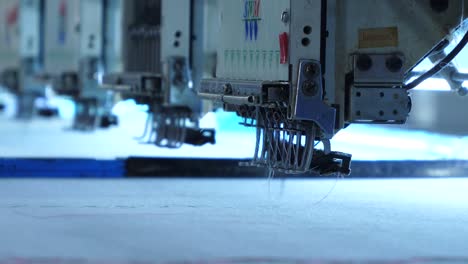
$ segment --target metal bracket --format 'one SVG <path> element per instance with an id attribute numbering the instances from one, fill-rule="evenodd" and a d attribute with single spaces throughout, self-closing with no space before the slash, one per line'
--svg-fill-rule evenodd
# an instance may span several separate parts
<path id="1" fill-rule="evenodd" d="M 378 123 L 401 124 L 405 122 L 411 109 L 411 100 L 406 89 L 402 88 L 376 87 L 351 87 L 350 104 L 350 121 L 354 123 Z"/>
<path id="2" fill-rule="evenodd" d="M 81 90 L 80 87 L 80 83 L 79 76 L 77 72 L 64 72 L 60 74 L 60 75 L 53 78 L 52 85 L 53 89 L 59 94 L 61 95 L 65 95 L 75 97 L 79 95 Z"/>
<path id="3" fill-rule="evenodd" d="M 336 109 L 326 104 L 323 100 L 323 93 L 322 74 L 320 62 L 315 60 L 300 60 L 297 86 L 293 88 L 296 89 L 295 94 L 297 94 L 295 101 L 291 105 L 292 119 L 297 120 L 314 121 L 323 131 L 326 138 L 331 138 L 334 134 L 336 113 Z"/>
<path id="4" fill-rule="evenodd" d="M 217 79 L 213 80 L 203 80 L 198 95 L 203 99 L 205 99 L 220 102 L 230 105 L 251 105 L 262 106 L 271 103 L 281 103 L 286 101 L 287 97 L 285 93 L 288 83 L 284 82 L 273 82 L 251 81 Z"/>
<path id="5" fill-rule="evenodd" d="M 192 78 L 188 59 L 186 57 L 178 56 L 173 56 L 168 59 L 169 63 L 169 82 L 170 86 L 174 86 L 183 89 L 187 87 L 191 89 L 193 86 L 193 82 Z"/>
<path id="6" fill-rule="evenodd" d="M 376 54 L 359 53 L 361 54 L 353 54 L 354 82 L 360 84 L 359 87 L 365 84 L 374 85 L 382 85 L 389 86 L 401 84 L 405 73 L 404 71 L 405 59 L 404 55 L 400 53 Z"/>
<path id="7" fill-rule="evenodd" d="M 159 74 L 145 73 L 122 73 L 118 74 L 108 74 L 104 75 L 103 80 L 102 86 L 103 88 L 134 95 L 139 96 L 146 96 L 150 97 L 154 96 L 158 97 L 162 97 L 162 79 Z"/>
<path id="8" fill-rule="evenodd" d="M 98 103 L 96 98 L 80 98 L 75 100 L 77 108 L 73 123 L 73 129 L 77 130 L 88 131 L 95 129 L 97 123 L 98 113 Z"/>
<path id="9" fill-rule="evenodd" d="M 6 89 L 13 93 L 18 93 L 20 89 L 19 77 L 19 73 L 18 69 L 14 68 L 6 68 L 1 74 L 0 78 L 0 82 L 4 87 L 5 85 Z"/>

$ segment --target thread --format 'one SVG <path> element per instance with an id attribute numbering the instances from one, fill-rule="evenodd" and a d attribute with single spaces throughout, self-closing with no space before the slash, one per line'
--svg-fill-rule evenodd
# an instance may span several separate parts
<path id="1" fill-rule="evenodd" d="M 336 187 L 339 179 L 340 178 L 337 174 L 337 176 L 333 185 L 329 191 L 320 199 L 313 203 L 312 202 L 312 206 L 317 206 L 319 205 L 324 201 L 332 194 Z"/>
<path id="2" fill-rule="evenodd" d="M 461 0 L 461 18 L 460 23 L 463 24 L 464 20 L 464 14 L 465 4 L 465 0 Z"/>

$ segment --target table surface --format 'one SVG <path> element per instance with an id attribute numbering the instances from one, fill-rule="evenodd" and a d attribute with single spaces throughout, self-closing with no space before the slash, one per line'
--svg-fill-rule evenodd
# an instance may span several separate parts
<path id="1" fill-rule="evenodd" d="M 88 261 L 103 260 L 121 262 L 149 261 L 154 262 L 208 260 L 242 258 L 286 258 L 316 260 L 387 260 L 420 257 L 468 257 L 468 179 L 354 180 L 270 180 L 265 179 L 221 180 L 169 179 L 141 180 L 5 180 L 0 180 L 0 259 L 29 258 L 82 259 Z"/>

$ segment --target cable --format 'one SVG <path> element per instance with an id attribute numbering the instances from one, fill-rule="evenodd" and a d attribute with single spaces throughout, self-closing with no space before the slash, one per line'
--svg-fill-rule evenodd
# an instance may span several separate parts
<path id="1" fill-rule="evenodd" d="M 443 59 L 438 62 L 434 67 L 423 74 L 415 80 L 408 84 L 403 87 L 407 90 L 410 90 L 416 87 L 426 80 L 432 77 L 440 71 L 450 63 L 462 50 L 467 44 L 468 42 L 468 32 L 466 32 L 462 39 L 452 51 Z"/>

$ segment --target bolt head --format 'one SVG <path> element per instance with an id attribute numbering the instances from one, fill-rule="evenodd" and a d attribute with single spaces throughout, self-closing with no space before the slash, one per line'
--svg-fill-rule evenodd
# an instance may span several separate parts
<path id="1" fill-rule="evenodd" d="M 314 63 L 310 63 L 306 65 L 305 64 L 304 73 L 306 74 L 308 78 L 313 78 L 317 77 L 320 71 L 319 65 L 318 65 Z"/>
<path id="2" fill-rule="evenodd" d="M 386 59 L 386 68 L 391 72 L 395 73 L 400 71 L 403 67 L 403 60 L 398 56 L 394 55 Z"/>
<path id="3" fill-rule="evenodd" d="M 318 92 L 318 86 L 316 82 L 314 81 L 305 81 L 302 86 L 302 91 L 305 96 L 316 96 Z"/>
<path id="4" fill-rule="evenodd" d="M 288 23 L 290 18 L 289 12 L 287 11 L 283 11 L 281 17 L 281 21 L 284 23 Z"/>
<path id="5" fill-rule="evenodd" d="M 373 64 L 372 59 L 369 55 L 365 54 L 360 54 L 357 59 L 356 66 L 360 71 L 367 71 L 371 69 Z"/>

